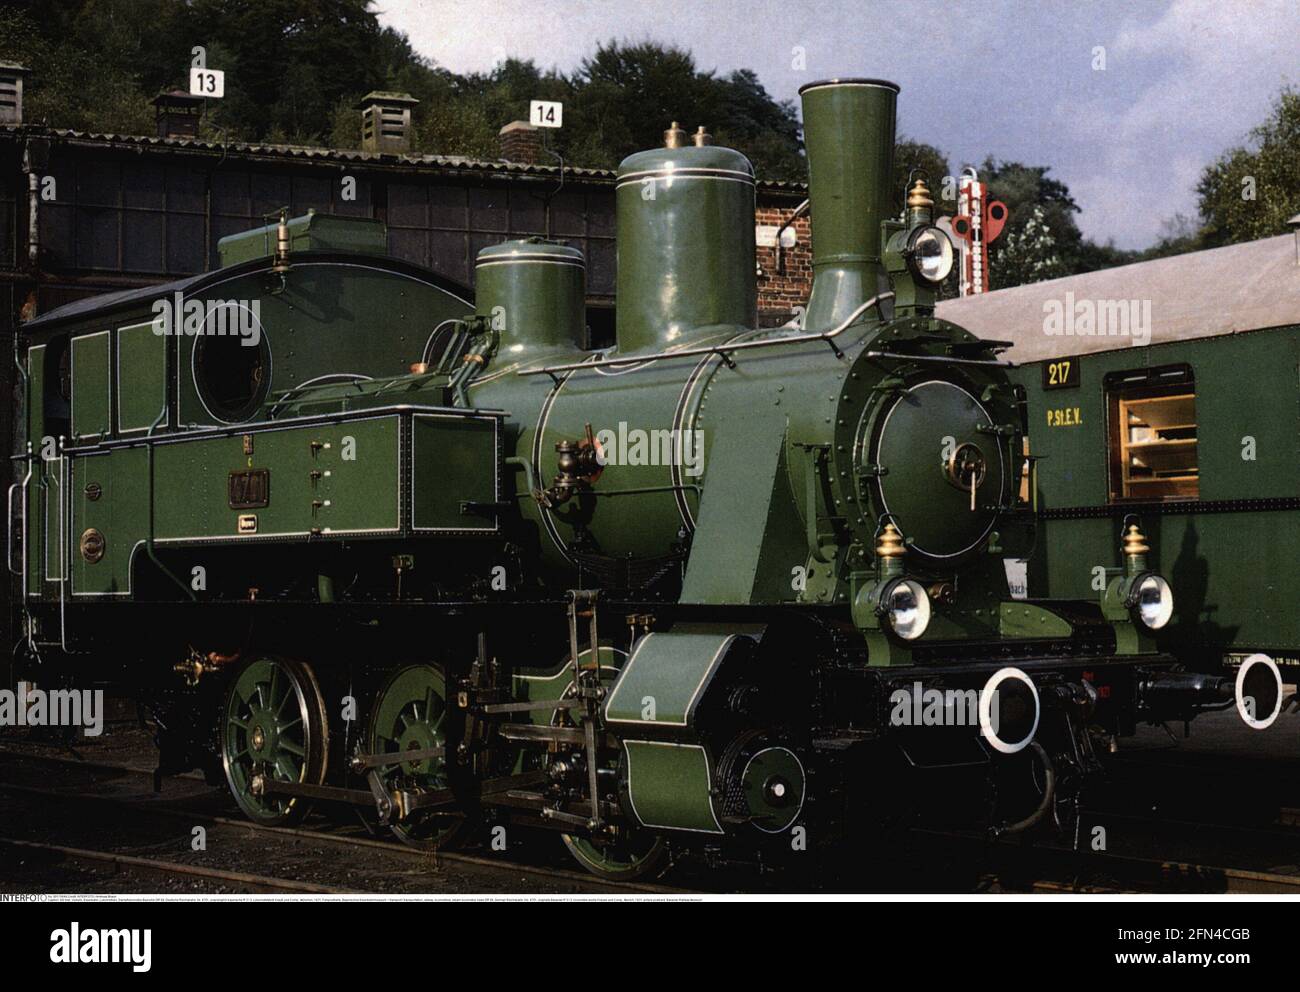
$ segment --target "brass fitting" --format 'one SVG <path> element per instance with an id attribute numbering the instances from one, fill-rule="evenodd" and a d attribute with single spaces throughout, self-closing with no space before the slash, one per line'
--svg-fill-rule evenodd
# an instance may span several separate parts
<path id="1" fill-rule="evenodd" d="M 274 273 L 282 275 L 290 270 L 289 258 L 291 243 L 288 221 L 288 210 L 281 210 L 277 225 L 276 249 L 272 269 Z"/>
<path id="2" fill-rule="evenodd" d="M 917 209 L 932 210 L 934 203 L 926 183 L 922 178 L 918 177 L 912 186 L 907 197 L 906 205 L 909 210 Z"/>
<path id="3" fill-rule="evenodd" d="M 712 144 L 712 135 L 708 133 L 703 125 L 700 125 L 692 136 L 692 141 L 695 147 L 704 147 Z"/>
<path id="4" fill-rule="evenodd" d="M 186 659 L 172 666 L 175 672 L 184 676 L 186 684 L 191 687 L 197 686 L 204 675 L 215 673 L 223 667 L 238 661 L 241 655 L 238 651 L 228 655 L 224 655 L 214 651 L 203 654 L 191 648 Z"/>
<path id="5" fill-rule="evenodd" d="M 1125 562 L 1126 573 L 1131 576 L 1146 569 L 1146 556 L 1150 550 L 1149 546 L 1137 523 L 1129 524 L 1123 538 L 1122 549 Z"/>
<path id="6" fill-rule="evenodd" d="M 679 125 L 677 121 L 673 121 L 669 129 L 664 131 L 664 148 L 679 148 L 684 146 L 686 138 L 686 133 Z"/>
<path id="7" fill-rule="evenodd" d="M 557 474 L 551 486 L 545 494 L 552 506 L 563 504 L 579 491 L 587 491 L 598 480 L 604 468 L 600 461 L 600 449 L 597 443 L 590 423 L 587 423 L 584 438 L 577 441 L 563 440 L 554 444 L 558 457 Z"/>
<path id="8" fill-rule="evenodd" d="M 1130 525 L 1123 538 L 1123 553 L 1127 557 L 1147 554 L 1150 550 L 1145 537 L 1141 532 L 1138 525 L 1135 523 Z"/>
<path id="9" fill-rule="evenodd" d="M 927 589 L 927 594 L 933 602 L 948 605 L 952 604 L 955 599 L 955 586 L 950 582 L 942 581 L 931 584 Z"/>
<path id="10" fill-rule="evenodd" d="M 892 522 L 887 522 L 877 539 L 875 553 L 878 558 L 890 559 L 903 557 L 907 551 L 901 534 Z"/>

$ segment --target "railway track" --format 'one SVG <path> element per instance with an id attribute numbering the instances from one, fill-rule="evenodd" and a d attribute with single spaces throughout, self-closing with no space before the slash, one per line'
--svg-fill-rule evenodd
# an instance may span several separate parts
<path id="1" fill-rule="evenodd" d="M 1148 868 L 1160 871 L 1165 884 L 1155 891 L 1212 891 L 1228 894 L 1300 895 L 1300 879 L 1285 875 L 1220 868 L 1210 868 L 1175 862 L 1140 864 L 1144 877 Z M 1082 894 L 1111 894 L 1132 893 L 1134 889 L 1080 881 L 1061 882 L 1043 879 L 1033 884 L 1034 892 Z"/>
<path id="2" fill-rule="evenodd" d="M 1195 861 L 1116 854 L 1086 853 L 1044 846 L 1021 848 L 998 844 L 994 858 L 1001 866 L 986 876 L 989 887 L 996 885 L 1001 891 L 1026 891 L 1052 893 L 1112 894 L 1141 892 L 1150 893 L 1300 894 L 1300 874 L 1224 866 Z M 936 832 L 948 842 L 955 835 Z"/>
<path id="3" fill-rule="evenodd" d="M 1291 871 L 1271 870 L 1268 866 L 1224 864 L 1220 856 L 1147 856 L 1132 853 L 1082 852 L 1042 844 L 1027 846 L 990 842 L 978 832 L 914 829 L 913 836 L 961 846 L 969 864 L 981 865 L 972 877 L 978 889 L 1054 893 L 1190 892 L 1300 894 L 1300 849 L 1300 809 L 1282 808 L 1273 824 L 1255 827 L 1160 817 L 1109 809 L 1097 815 L 1112 824 L 1123 820 L 1148 833 L 1160 830 L 1161 855 L 1173 831 L 1196 836 L 1200 843 L 1213 836 L 1224 850 L 1251 851 L 1268 842 Z M 425 852 L 391 840 L 347 832 L 343 827 L 271 827 L 212 811 L 201 811 L 167 799 L 116 796 L 0 781 L 0 793 L 53 802 L 99 804 L 223 832 L 226 837 L 272 839 L 371 852 L 422 872 L 452 866 L 471 872 L 511 873 L 543 883 L 554 883 L 574 892 L 683 897 L 719 890 L 710 876 L 701 876 L 702 888 L 605 881 L 580 872 L 498 855 L 490 857 L 463 851 Z M 100 859 L 129 871 L 167 873 L 167 862 L 138 855 L 0 837 L 0 847 L 65 852 L 68 858 Z M 276 891 L 335 893 L 364 890 L 242 873 L 186 865 L 174 873 Z M 50 767 L 62 767 L 120 782 L 123 776 L 152 783 L 153 771 L 139 766 L 99 763 L 9 748 L 0 752 Z M 912 850 L 910 857 L 927 858 L 933 852 Z M 194 774 L 177 777 L 196 783 L 203 781 Z M 862 882 L 870 888 L 871 878 L 864 874 Z"/>
<path id="4" fill-rule="evenodd" d="M 27 855 L 37 861 L 53 856 L 64 862 L 102 864 L 137 875 L 213 882 L 252 892 L 285 892 L 303 894 L 355 894 L 356 890 L 241 872 L 204 867 L 118 853 L 57 845 L 0 836 L 0 848 L 12 849 L 17 855 Z"/>
<path id="5" fill-rule="evenodd" d="M 325 829 L 269 826 L 185 805 L 196 796 L 173 800 L 152 797 L 153 771 L 128 765 L 103 764 L 11 749 L 0 752 L 28 761 L 103 776 L 119 786 L 124 776 L 149 782 L 149 798 L 141 798 L 144 789 L 131 796 L 81 792 L 0 781 L 0 793 L 50 803 L 96 805 L 121 813 L 205 828 L 209 845 L 218 840 L 246 843 L 251 839 L 279 842 L 289 846 L 309 844 L 366 853 L 398 866 L 402 875 L 429 875 L 454 872 L 473 882 L 491 875 L 512 877 L 511 888 L 502 891 L 542 892 L 549 894 L 615 894 L 686 897 L 696 894 L 693 890 L 644 882 L 620 882 L 600 879 L 585 873 L 501 856 L 489 857 L 461 851 L 431 852 L 409 847 L 397 841 L 343 832 L 342 828 Z M 173 874 L 227 881 L 271 891 L 293 891 L 335 894 L 368 890 L 331 885 L 317 885 L 262 874 L 213 869 L 115 851 L 93 850 L 74 845 L 57 845 L 29 839 L 0 837 L 0 848 L 63 853 L 71 859 L 98 860 L 139 871 L 166 874 L 169 864 L 179 869 Z M 203 780 L 196 776 L 179 776 L 197 784 Z M 0 776 L 6 765 L 0 761 Z"/>
<path id="6" fill-rule="evenodd" d="M 987 887 L 1019 891 L 1111 893 L 1116 892 L 1156 892 L 1300 895 L 1300 810 L 1281 808 L 1272 822 L 1248 824 L 1145 814 L 1108 807 L 1082 811 L 1081 847 L 1077 850 L 1048 842 L 1028 843 L 1013 837 L 995 841 L 973 830 L 915 828 L 912 835 L 944 845 L 963 845 L 970 857 L 982 858 L 996 867 L 983 877 Z M 1110 849 L 1091 850 L 1092 828 L 1105 826 Z"/>

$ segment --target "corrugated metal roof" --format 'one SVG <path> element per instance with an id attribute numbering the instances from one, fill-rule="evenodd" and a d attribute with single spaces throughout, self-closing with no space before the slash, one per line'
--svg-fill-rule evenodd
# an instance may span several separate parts
<path id="1" fill-rule="evenodd" d="M 498 160 L 485 160 L 462 156 L 379 153 L 301 145 L 233 142 L 224 144 L 196 139 L 113 134 L 44 127 L 25 124 L 0 126 L 0 134 L 21 137 L 43 137 L 60 140 L 137 148 L 144 147 L 269 157 L 316 162 L 340 162 L 436 169 L 484 174 L 558 177 L 560 170 L 557 165 L 538 165 Z M 586 168 L 565 164 L 565 177 L 611 183 L 617 178 L 614 169 Z M 807 194 L 807 183 L 760 179 L 757 184 L 760 188 L 797 195 Z"/>
<path id="2" fill-rule="evenodd" d="M 1300 268 L 1297 264 L 1295 238 L 1290 234 L 1256 241 L 1128 265 L 939 303 L 936 313 L 981 337 L 1014 342 L 1006 355 L 1013 361 L 1023 362 L 1116 349 L 1139 343 L 1147 330 L 1152 344 L 1248 331 L 1300 323 Z M 1129 334 L 1119 334 L 1118 304 L 1128 303 Z M 1090 305 L 1096 316 L 1091 334 L 1079 333 Z M 1094 333 L 1103 325 L 1111 334 Z M 1074 311 L 1073 326 L 1066 313 Z"/>

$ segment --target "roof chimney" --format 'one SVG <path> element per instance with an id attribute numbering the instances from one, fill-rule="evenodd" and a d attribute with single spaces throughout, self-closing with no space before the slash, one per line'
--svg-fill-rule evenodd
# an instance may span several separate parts
<path id="1" fill-rule="evenodd" d="M 410 151 L 412 141 L 411 108 L 420 102 L 408 93 L 372 91 L 362 98 L 357 106 L 362 112 L 362 149 L 368 152 L 402 154 Z"/>
<path id="2" fill-rule="evenodd" d="M 181 90 L 171 90 L 159 94 L 152 102 L 156 110 L 157 137 L 166 138 L 193 138 L 198 136 L 200 122 L 205 101 L 203 97 L 193 95 Z"/>
<path id="3" fill-rule="evenodd" d="M 499 134 L 501 157 L 507 161 L 526 164 L 536 164 L 541 161 L 543 146 L 539 129 L 525 121 L 516 120 L 502 127 Z"/>
<path id="4" fill-rule="evenodd" d="M 31 71 L 20 64 L 0 61 L 0 124 L 21 124 L 23 120 L 23 95 L 24 81 Z"/>

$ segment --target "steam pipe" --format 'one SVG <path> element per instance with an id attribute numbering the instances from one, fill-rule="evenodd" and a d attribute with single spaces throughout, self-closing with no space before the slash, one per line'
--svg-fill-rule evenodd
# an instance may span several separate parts
<path id="1" fill-rule="evenodd" d="M 783 257 L 781 239 L 782 234 L 793 226 L 798 219 L 808 212 L 811 203 L 811 199 L 806 199 L 798 205 L 787 220 L 777 231 L 775 249 L 775 267 L 779 275 L 783 273 Z"/>
<path id="2" fill-rule="evenodd" d="M 38 267 L 40 238 L 39 231 L 39 178 L 32 163 L 30 146 L 24 146 L 22 169 L 27 176 L 29 213 L 28 222 L 28 261 L 33 270 Z"/>
<path id="3" fill-rule="evenodd" d="M 1029 748 L 1035 752 L 1044 767 L 1044 787 L 1042 796 L 1036 809 L 1024 818 L 1011 824 L 994 828 L 993 832 L 995 836 L 1020 833 L 1030 829 L 1042 820 L 1051 808 L 1055 798 L 1056 788 L 1056 774 L 1054 766 L 1046 750 L 1036 741 L 1029 743 Z"/>

